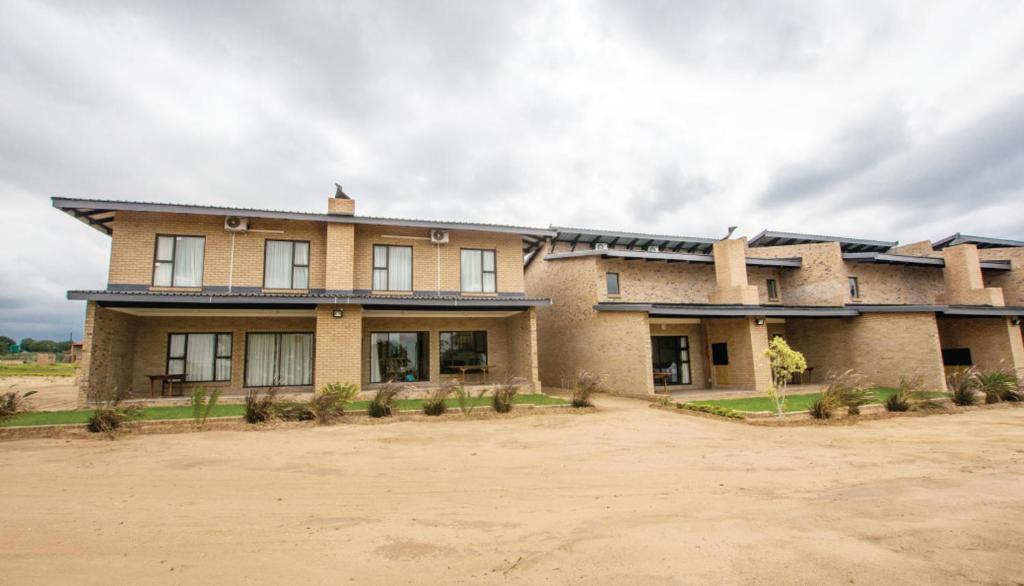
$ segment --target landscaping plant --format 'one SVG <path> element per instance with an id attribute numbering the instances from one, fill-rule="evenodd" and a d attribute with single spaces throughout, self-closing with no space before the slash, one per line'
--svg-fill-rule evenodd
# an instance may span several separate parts
<path id="1" fill-rule="evenodd" d="M 986 405 L 1003 401 L 1020 401 L 1020 381 L 1016 372 L 1009 369 L 1004 368 L 990 371 L 977 371 L 973 377 L 978 390 L 984 393 Z"/>
<path id="2" fill-rule="evenodd" d="M 38 392 L 33 390 L 25 392 L 17 391 L 10 391 L 6 392 L 0 396 L 0 421 L 4 421 L 12 418 L 17 414 L 28 410 L 25 399 Z"/>
<path id="3" fill-rule="evenodd" d="M 439 416 L 443 414 L 447 411 L 447 406 L 445 402 L 448 397 L 453 391 L 448 385 L 443 385 L 430 392 L 423 400 L 423 412 L 429 416 Z"/>
<path id="4" fill-rule="evenodd" d="M 345 407 L 356 397 L 359 391 L 358 387 L 353 384 L 330 383 L 322 387 L 309 403 L 309 409 L 319 423 L 326 424 L 331 422 L 338 417 L 344 414 Z"/>
<path id="5" fill-rule="evenodd" d="M 368 407 L 368 414 L 373 418 L 390 417 L 393 413 L 393 403 L 396 397 L 405 390 L 404 386 L 397 383 L 389 382 L 381 385 L 377 390 Z"/>
<path id="6" fill-rule="evenodd" d="M 591 397 L 594 393 L 598 391 L 602 381 L 602 376 L 592 372 L 584 370 L 578 370 L 575 374 L 571 383 L 571 406 L 579 408 L 592 406 Z"/>
<path id="7" fill-rule="evenodd" d="M 205 387 L 200 386 L 193 389 L 191 396 L 191 402 L 193 421 L 195 427 L 201 429 L 205 424 L 207 419 L 217 403 L 221 394 L 221 389 L 215 389 L 209 393 Z"/>
<path id="8" fill-rule="evenodd" d="M 921 402 L 927 397 L 922 388 L 923 384 L 920 378 L 913 378 L 901 377 L 899 384 L 894 393 L 885 401 L 884 406 L 887 411 L 892 412 L 905 412 L 911 410 L 914 406 L 929 407 L 934 407 L 938 405 L 929 401 Z"/>
<path id="9" fill-rule="evenodd" d="M 481 390 L 475 397 L 466 389 L 464 385 L 459 384 L 452 381 L 449 381 L 444 384 L 449 387 L 455 398 L 461 412 L 465 415 L 469 415 L 473 410 L 487 391 L 486 389 Z"/>
<path id="10" fill-rule="evenodd" d="M 142 412 L 140 408 L 133 406 L 121 407 L 121 403 L 128 395 L 127 391 L 123 391 L 118 388 L 113 388 L 96 392 L 90 398 L 97 404 L 87 423 L 87 428 L 90 432 L 99 433 L 104 433 L 113 439 L 115 433 L 124 423 L 141 417 Z"/>
<path id="11" fill-rule="evenodd" d="M 952 402 L 959 406 L 969 406 L 975 404 L 975 392 L 978 388 L 977 369 L 972 367 L 964 369 L 956 370 L 946 377 L 947 388 L 949 391 Z"/>
<path id="12" fill-rule="evenodd" d="M 712 405 L 703 405 L 691 403 L 676 403 L 676 408 L 682 410 L 686 410 L 710 414 L 735 419 L 745 419 L 745 417 L 737 411 L 724 407 Z"/>
<path id="13" fill-rule="evenodd" d="M 788 383 L 794 374 L 803 373 L 807 368 L 806 360 L 802 353 L 793 350 L 781 336 L 775 336 L 770 342 L 764 353 L 769 360 L 772 377 L 772 383 L 768 390 L 768 395 L 776 407 L 777 415 L 781 417 L 784 410 Z"/>
<path id="14" fill-rule="evenodd" d="M 830 419 L 835 409 L 845 407 L 849 415 L 859 415 L 861 406 L 874 402 L 877 396 L 863 382 L 861 378 L 851 369 L 838 373 L 830 373 L 827 378 L 827 383 L 820 396 L 809 408 L 809 414 L 813 417 L 819 419 Z"/>
<path id="15" fill-rule="evenodd" d="M 507 413 L 511 411 L 516 397 L 523 382 L 522 380 L 514 377 L 509 377 L 503 382 L 495 387 L 492 397 L 492 403 L 494 410 L 500 413 Z"/>
<path id="16" fill-rule="evenodd" d="M 248 423 L 253 424 L 266 422 L 274 418 L 276 414 L 277 404 L 277 389 L 272 387 L 265 394 L 261 394 L 258 389 L 250 389 L 246 394 L 244 420 Z"/>

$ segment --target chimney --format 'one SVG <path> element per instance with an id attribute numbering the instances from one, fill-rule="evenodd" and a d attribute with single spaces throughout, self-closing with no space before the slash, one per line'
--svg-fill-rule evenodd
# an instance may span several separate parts
<path id="1" fill-rule="evenodd" d="M 749 285 L 746 267 L 746 256 L 747 241 L 745 237 L 738 239 L 723 239 L 714 243 L 713 249 L 716 278 L 716 289 L 709 295 L 710 302 L 716 304 L 731 304 L 754 305 L 759 304 L 759 297 L 757 287 Z"/>
<path id="2" fill-rule="evenodd" d="M 1005 306 L 1002 288 L 995 287 L 985 287 L 980 266 L 980 261 L 976 245 L 968 243 L 964 243 L 943 249 L 943 256 L 945 263 L 943 273 L 945 288 L 945 294 L 938 297 L 937 302 L 952 305 L 970 305 Z"/>
<path id="3" fill-rule="evenodd" d="M 336 183 L 336 192 L 334 196 L 328 200 L 328 214 L 337 215 L 354 216 L 355 208 L 355 201 L 345 193 L 340 185 Z"/>

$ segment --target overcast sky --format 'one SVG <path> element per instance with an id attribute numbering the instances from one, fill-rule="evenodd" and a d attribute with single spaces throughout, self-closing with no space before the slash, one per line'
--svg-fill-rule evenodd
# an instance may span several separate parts
<path id="1" fill-rule="evenodd" d="M 0 262 L 0 333 L 16 337 L 80 337 L 85 304 L 63 300 L 66 289 L 104 287 L 110 239 L 49 207 L 53 195 L 324 211 L 335 181 L 342 183 L 362 214 L 603 228 L 715 237 L 735 223 L 749 237 L 764 228 L 912 241 L 960 232 L 1024 238 L 1024 1 L 787 2 L 672 1 L 255 2 L 29 2 L 5 0 L 0 8 L 0 228 L 5 237 Z"/>

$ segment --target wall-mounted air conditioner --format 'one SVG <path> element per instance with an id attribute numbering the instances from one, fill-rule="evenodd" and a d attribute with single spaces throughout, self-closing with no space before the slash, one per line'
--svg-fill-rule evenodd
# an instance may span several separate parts
<path id="1" fill-rule="evenodd" d="M 248 219 L 243 217 L 233 216 L 229 216 L 225 218 L 224 225 L 225 230 L 232 232 L 244 232 L 248 230 Z"/>
<path id="2" fill-rule="evenodd" d="M 431 230 L 430 237 L 430 241 L 435 244 L 447 244 L 449 241 L 449 232 L 446 230 L 435 229 Z"/>

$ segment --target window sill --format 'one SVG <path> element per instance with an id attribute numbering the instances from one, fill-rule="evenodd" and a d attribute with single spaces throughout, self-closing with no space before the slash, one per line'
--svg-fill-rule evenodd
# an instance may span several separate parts
<path id="1" fill-rule="evenodd" d="M 202 292 L 202 287 L 197 287 L 191 286 L 187 287 L 179 286 L 149 286 L 149 292 Z"/>
<path id="2" fill-rule="evenodd" d="M 850 302 L 853 303 L 862 303 L 863 301 L 863 299 L 858 297 L 859 298 L 851 298 Z"/>
<path id="3" fill-rule="evenodd" d="M 309 295 L 309 289 L 284 289 L 264 288 L 260 290 L 262 294 L 271 294 L 294 295 Z"/>
<path id="4" fill-rule="evenodd" d="M 496 297 L 498 294 L 495 292 L 469 292 L 463 291 L 459 293 L 463 296 L 476 297 Z"/>
<path id="5" fill-rule="evenodd" d="M 401 291 L 379 290 L 375 290 L 371 291 L 371 295 L 390 296 L 411 296 L 415 293 L 412 291 Z"/>
<path id="6" fill-rule="evenodd" d="M 606 294 L 607 298 L 612 299 L 621 299 L 623 295 L 619 294 Z"/>

